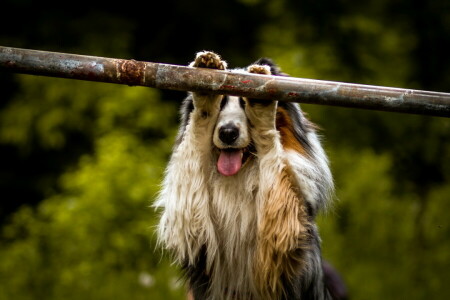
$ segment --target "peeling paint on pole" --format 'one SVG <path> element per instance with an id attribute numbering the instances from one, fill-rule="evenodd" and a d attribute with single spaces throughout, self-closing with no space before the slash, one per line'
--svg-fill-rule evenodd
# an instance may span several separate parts
<path id="1" fill-rule="evenodd" d="M 346 107 L 429 115 L 445 117 L 450 117 L 450 93 L 445 93 L 366 85 L 278 76 L 272 76 L 206 69 L 130 60 L 68 54 L 4 47 L 0 46 L 0 69 L 20 73 L 76 79 L 120 84 L 145 86 L 163 89 L 186 91 L 199 91 L 220 94 L 226 94 L 264 99 Z"/>

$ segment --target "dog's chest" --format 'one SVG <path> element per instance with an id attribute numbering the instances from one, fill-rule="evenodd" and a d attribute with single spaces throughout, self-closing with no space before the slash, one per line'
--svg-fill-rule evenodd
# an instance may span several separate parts
<path id="1" fill-rule="evenodd" d="M 254 240 L 257 218 L 258 202 L 257 198 L 258 186 L 258 173 L 253 164 L 249 164 L 236 176 L 227 177 L 216 174 L 211 177 L 211 212 L 213 221 L 219 234 L 219 238 L 224 242 L 233 244 L 245 241 Z"/>
<path id="2" fill-rule="evenodd" d="M 212 289 L 222 290 L 225 289 L 247 293 L 253 290 L 253 266 L 256 243 L 258 216 L 258 201 L 257 197 L 258 185 L 258 178 L 257 169 L 251 165 L 247 165 L 245 169 L 241 170 L 237 176 L 230 177 L 226 177 L 219 175 L 213 175 L 211 179 L 211 203 L 210 210 L 214 228 L 217 250 L 212 254 L 209 252 L 214 265 L 213 270 L 220 270 L 212 273 Z"/>

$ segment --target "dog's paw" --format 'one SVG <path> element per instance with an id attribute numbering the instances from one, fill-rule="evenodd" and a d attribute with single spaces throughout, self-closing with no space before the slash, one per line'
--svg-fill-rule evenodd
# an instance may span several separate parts
<path id="1" fill-rule="evenodd" d="M 220 101 L 223 96 L 219 95 L 202 92 L 193 92 L 193 100 L 194 106 L 200 114 L 201 118 L 205 120 L 212 116 L 216 116 L 219 110 Z M 217 54 L 213 52 L 207 51 L 202 51 L 197 53 L 195 60 L 189 65 L 190 67 L 203 68 L 215 69 L 220 70 L 225 70 L 227 67 L 227 63 Z"/>
<path id="2" fill-rule="evenodd" d="M 271 75 L 271 70 L 270 66 L 266 65 L 253 64 L 248 67 L 247 68 L 247 72 L 254 74 L 269 75 Z M 255 99 L 249 98 L 247 100 L 250 105 L 250 106 L 254 107 L 255 105 L 258 106 L 267 107 L 269 110 L 274 108 L 271 107 L 274 106 L 274 101 Z"/>
<path id="3" fill-rule="evenodd" d="M 191 67 L 208 68 L 213 69 L 224 70 L 227 68 L 227 64 L 224 60 L 223 61 L 219 55 L 213 52 L 207 51 L 197 52 L 196 58 L 190 65 Z"/>
<path id="4" fill-rule="evenodd" d="M 253 64 L 255 65 L 251 65 L 247 68 L 247 72 L 257 74 L 267 75 L 271 75 L 271 71 L 270 66 L 266 65 L 261 65 Z"/>
<path id="5" fill-rule="evenodd" d="M 246 106 L 246 113 L 252 123 L 258 128 L 270 128 L 274 127 L 276 107 L 277 107 L 277 101 L 264 100 L 249 98 L 244 100 L 246 100 L 249 105 Z M 271 75 L 271 70 L 270 66 L 266 65 L 253 64 L 246 68 L 248 73 L 266 75 Z"/>

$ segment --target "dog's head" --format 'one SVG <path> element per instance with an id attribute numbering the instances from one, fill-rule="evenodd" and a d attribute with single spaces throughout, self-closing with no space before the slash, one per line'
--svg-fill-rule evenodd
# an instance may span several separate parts
<path id="1" fill-rule="evenodd" d="M 218 118 L 214 128 L 212 140 L 215 154 L 217 154 L 217 169 L 219 173 L 225 176 L 231 176 L 237 174 L 255 155 L 256 151 L 253 145 L 250 129 L 250 125 L 244 109 L 248 102 L 241 97 L 224 95 L 221 100 Z M 304 130 L 302 122 L 300 121 L 301 113 L 297 105 L 290 103 L 279 103 L 279 107 L 281 106 L 285 108 L 286 113 L 281 115 L 281 123 L 289 125 L 296 139 L 302 140 L 304 136 Z M 176 144 L 181 143 L 185 130 L 189 122 L 190 114 L 194 109 L 192 93 L 185 100 L 181 109 L 181 125 Z M 270 59 L 262 58 L 253 64 L 270 66 L 271 75 L 288 76 L 281 72 L 277 65 L 273 63 Z M 247 72 L 243 69 L 235 69 L 231 72 Z M 286 118 L 290 119 L 292 116 L 292 120 L 285 120 Z M 277 125 L 279 120 L 277 116 Z"/>
<path id="2" fill-rule="evenodd" d="M 224 96 L 221 101 L 219 114 L 213 135 L 213 143 L 219 152 L 217 163 L 217 168 L 220 173 L 225 176 L 231 176 L 237 173 L 249 158 L 250 154 L 250 150 L 251 140 L 248 121 L 245 112 L 245 102 L 242 98 L 233 96 Z"/>
<path id="3" fill-rule="evenodd" d="M 220 105 L 220 110 L 213 136 L 213 144 L 219 151 L 219 155 L 217 163 L 217 169 L 222 175 L 231 176 L 237 173 L 251 157 L 255 151 L 252 145 L 252 141 L 247 117 L 245 113 L 245 108 L 246 102 L 242 97 L 228 96 L 224 96 Z M 283 75 L 277 65 L 273 63 L 270 59 L 262 58 L 257 61 L 253 64 L 270 66 L 271 75 Z"/>

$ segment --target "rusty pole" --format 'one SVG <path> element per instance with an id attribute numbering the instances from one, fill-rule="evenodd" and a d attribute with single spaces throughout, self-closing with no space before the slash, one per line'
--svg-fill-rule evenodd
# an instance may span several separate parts
<path id="1" fill-rule="evenodd" d="M 317 80 L 288 77 L 246 74 L 229 71 L 222 71 L 131 60 L 109 58 L 40 51 L 5 47 L 0 46 L 0 69 L 19 73 L 123 84 L 145 86 L 156 88 L 186 91 L 195 91 L 251 97 L 261 99 L 273 99 L 284 101 L 359 108 L 375 110 L 419 114 L 446 117 L 450 117 L 450 93 L 445 93 L 406 89 Z"/>

